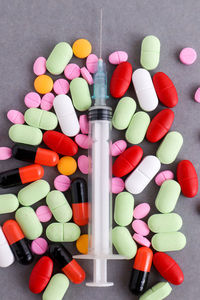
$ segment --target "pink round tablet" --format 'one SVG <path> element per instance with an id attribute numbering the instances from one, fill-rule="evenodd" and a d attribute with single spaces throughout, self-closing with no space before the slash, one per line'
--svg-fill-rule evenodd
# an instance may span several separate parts
<path id="1" fill-rule="evenodd" d="M 69 90 L 69 84 L 67 80 L 62 78 L 58 79 L 54 82 L 53 88 L 55 93 L 59 95 L 60 94 L 67 94 Z"/>
<path id="2" fill-rule="evenodd" d="M 142 203 L 138 205 L 137 205 L 134 210 L 133 213 L 134 218 L 137 219 L 141 219 L 148 215 L 150 211 L 150 205 L 147 203 Z"/>
<path id="3" fill-rule="evenodd" d="M 8 120 L 15 124 L 24 124 L 25 120 L 24 121 L 24 116 L 20 111 L 16 110 L 9 110 L 7 114 L 7 118 L 10 119 Z"/>
<path id="4" fill-rule="evenodd" d="M 41 98 L 39 94 L 35 92 L 31 92 L 27 94 L 24 99 L 25 105 L 29 108 L 34 108 L 39 107 L 41 102 Z"/>
<path id="5" fill-rule="evenodd" d="M 37 76 L 42 75 L 46 73 L 46 58 L 42 57 L 38 57 L 35 61 L 33 67 L 33 71 Z"/>
<path id="6" fill-rule="evenodd" d="M 52 217 L 52 214 L 49 208 L 47 207 L 49 206 L 44 205 L 39 207 L 38 207 L 36 211 L 36 214 L 38 218 L 40 221 L 45 223 L 46 222 L 50 221 Z"/>
<path id="7" fill-rule="evenodd" d="M 148 235 L 150 231 L 148 226 L 144 221 L 140 220 L 134 220 L 132 223 L 132 227 L 135 232 L 140 235 L 144 236 Z"/>
<path id="8" fill-rule="evenodd" d="M 86 80 L 89 85 L 92 85 L 93 83 L 93 78 L 89 71 L 88 71 L 86 67 L 82 67 L 81 69 L 81 73 L 82 77 Z"/>
<path id="9" fill-rule="evenodd" d="M 200 86 L 196 91 L 194 96 L 194 100 L 199 103 L 200 103 Z"/>
<path id="10" fill-rule="evenodd" d="M 70 64 L 69 64 L 65 67 L 64 74 L 67 79 L 72 80 L 75 78 L 79 77 L 80 75 L 80 67 L 76 64 L 72 63 Z"/>
<path id="11" fill-rule="evenodd" d="M 68 176 L 64 175 L 58 175 L 54 180 L 54 185 L 55 189 L 56 189 L 62 192 L 67 191 L 69 189 L 71 182 L 70 178 Z"/>
<path id="12" fill-rule="evenodd" d="M 83 155 L 82 155 L 78 158 L 78 162 L 77 160 L 79 169 L 83 174 L 88 174 L 89 168 L 89 158 L 87 156 Z"/>
<path id="13" fill-rule="evenodd" d="M 79 119 L 80 129 L 83 135 L 84 134 L 88 134 L 89 132 L 89 124 L 88 120 L 87 115 L 80 115 Z"/>
<path id="14" fill-rule="evenodd" d="M 31 244 L 31 249 L 34 254 L 39 255 L 43 255 L 48 249 L 48 245 L 47 241 L 43 238 L 36 238 L 38 239 L 33 240 Z"/>
<path id="15" fill-rule="evenodd" d="M 6 160 L 12 157 L 12 149 L 8 147 L 0 147 L 0 160 Z"/>
<path id="16" fill-rule="evenodd" d="M 151 243 L 147 238 L 143 236 L 136 233 L 133 235 L 133 239 L 139 244 L 146 247 L 150 247 Z"/>
<path id="17" fill-rule="evenodd" d="M 125 187 L 124 181 L 120 178 L 118 177 L 113 177 L 112 180 L 112 192 L 113 194 L 117 194 L 123 191 Z"/>
<path id="18" fill-rule="evenodd" d="M 109 61 L 110 63 L 115 65 L 118 64 L 123 63 L 121 62 L 126 62 L 128 59 L 128 54 L 124 51 L 116 51 L 114 52 L 109 55 Z"/>
<path id="19" fill-rule="evenodd" d="M 40 106 L 41 108 L 42 109 L 47 111 L 51 109 L 53 105 L 53 102 L 55 97 L 53 93 L 48 93 L 46 94 L 42 97 Z"/>
<path id="20" fill-rule="evenodd" d="M 183 48 L 180 53 L 179 56 L 181 62 L 186 65 L 190 65 L 194 63 L 195 62 L 197 58 L 197 54 L 195 50 L 195 49 L 187 47 L 188 48 Z"/>
<path id="21" fill-rule="evenodd" d="M 93 74 L 97 72 L 98 62 L 98 58 L 95 54 L 91 54 L 87 57 L 86 62 L 86 66 L 89 72 Z"/>
<path id="22" fill-rule="evenodd" d="M 164 170 L 166 171 L 163 171 L 157 174 L 157 176 L 155 178 L 155 183 L 159 186 L 161 186 L 164 181 L 173 179 L 174 177 L 174 176 L 173 172 L 169 170 Z"/>
<path id="23" fill-rule="evenodd" d="M 117 156 L 124 152 L 127 147 L 127 145 L 126 141 L 122 140 L 117 140 L 119 141 L 114 142 L 111 147 L 111 155 L 113 156 Z"/>
<path id="24" fill-rule="evenodd" d="M 79 147 L 83 148 L 84 149 L 89 149 L 90 144 L 89 139 L 90 138 L 86 135 L 82 134 L 78 134 L 77 136 L 76 134 L 75 141 Z"/>

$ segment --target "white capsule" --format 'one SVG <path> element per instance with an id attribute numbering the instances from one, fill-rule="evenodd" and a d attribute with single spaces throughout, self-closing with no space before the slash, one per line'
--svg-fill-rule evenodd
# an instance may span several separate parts
<path id="1" fill-rule="evenodd" d="M 14 256 L 12 252 L 4 234 L 1 227 L 0 228 L 0 267 L 4 268 L 10 266 L 15 260 Z"/>

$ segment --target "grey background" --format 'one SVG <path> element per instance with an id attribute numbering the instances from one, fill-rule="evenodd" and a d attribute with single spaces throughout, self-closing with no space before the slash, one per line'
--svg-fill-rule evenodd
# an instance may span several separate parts
<path id="1" fill-rule="evenodd" d="M 200 20 L 199 16 L 200 2 L 195 0 L 182 1 L 178 0 L 164 1 L 146 0 L 136 1 L 130 0 L 122 1 L 61 0 L 63 1 L 30 0 L 18 1 L 0 0 L 0 126 L 0 146 L 11 146 L 12 144 L 8 137 L 8 130 L 11 124 L 6 118 L 6 114 L 9 109 L 17 109 L 23 112 L 26 110 L 23 100 L 25 94 L 33 89 L 33 81 L 35 77 L 32 71 L 33 62 L 39 56 L 48 56 L 52 48 L 57 42 L 64 41 L 71 43 L 78 38 L 84 37 L 89 39 L 93 46 L 93 53 L 99 54 L 99 10 L 103 6 L 103 57 L 106 61 L 108 56 L 114 50 L 124 50 L 128 52 L 130 61 L 135 69 L 139 67 L 139 61 L 141 40 L 145 35 L 152 34 L 156 35 L 161 41 L 161 53 L 160 64 L 156 71 L 164 71 L 172 78 L 177 88 L 179 96 L 179 104 L 173 109 L 175 113 L 175 120 L 171 130 L 179 130 L 184 138 L 184 144 L 176 162 L 169 166 L 162 166 L 162 169 L 170 169 L 174 171 L 179 160 L 184 159 L 191 159 L 199 174 L 199 153 L 200 143 L 199 114 L 200 106 L 192 100 L 196 89 L 200 84 L 200 58 L 192 66 L 183 66 L 178 59 L 178 53 L 184 47 L 188 46 L 195 47 L 199 56 L 200 41 L 199 36 Z M 181 231 L 187 236 L 187 245 L 185 249 L 171 255 L 181 266 L 185 275 L 185 280 L 183 284 L 177 287 L 173 286 L 173 291 L 168 299 L 194 300 L 199 299 L 199 278 L 200 274 L 199 251 L 200 244 L 199 239 L 200 210 L 199 193 L 195 199 L 188 199 L 181 196 L 175 210 L 183 217 L 184 223 Z M 88 288 L 84 284 L 77 286 L 71 284 L 65 298 L 75 300 L 104 299 L 129 300 L 138 298 L 129 292 L 127 287 L 133 262 L 134 261 L 115 261 L 109 262 L 108 278 L 115 283 L 114 287 L 106 288 Z M 28 288 L 29 275 L 34 264 L 26 267 L 16 263 L 7 269 L 0 269 L 0 300 L 24 300 L 41 299 L 41 295 L 32 295 Z M 141 195 L 135 197 L 136 204 L 145 201 L 149 202 L 152 208 L 151 213 L 156 212 L 154 202 L 158 188 L 153 181 Z M 1 161 L 0 166 L 2 171 L 27 164 L 11 159 L 7 161 Z M 142 145 L 145 154 L 155 154 L 158 144 L 153 145 L 144 141 Z M 53 189 L 53 179 L 58 173 L 56 169 L 46 168 L 45 178 L 49 180 Z M 162 279 L 154 268 L 152 268 L 148 287 Z M 88 281 L 92 276 L 92 263 L 83 261 L 82 266 L 86 269 Z M 124 132 L 113 131 L 113 140 L 124 137 Z M 132 84 L 127 94 L 135 98 Z M 9 216 L 3 214 L 0 218 L 1 225 Z M 107 64 L 110 75 L 115 68 Z M 118 101 L 112 99 L 109 103 L 114 107 Z M 151 117 L 164 107 L 160 106 L 156 111 L 151 113 Z M 68 245 L 69 249 L 76 253 L 74 245 Z M 13 188 L 8 192 L 17 192 L 20 188 Z M 82 66 L 85 61 L 75 60 Z M 67 193 L 67 199 L 71 199 L 68 191 Z M 79 150 L 79 155 L 85 152 Z M 9 191 L 1 190 L 0 192 L 4 193 Z M 42 202 L 33 207 L 40 206 Z"/>

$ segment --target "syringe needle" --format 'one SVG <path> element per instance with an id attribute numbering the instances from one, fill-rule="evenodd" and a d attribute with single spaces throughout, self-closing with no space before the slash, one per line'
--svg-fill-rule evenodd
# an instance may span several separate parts
<path id="1" fill-rule="evenodd" d="M 102 25 L 103 19 L 103 11 L 101 7 L 100 14 L 100 40 L 99 44 L 100 48 L 100 54 L 99 58 L 102 58 L 102 29 L 103 23 Z"/>

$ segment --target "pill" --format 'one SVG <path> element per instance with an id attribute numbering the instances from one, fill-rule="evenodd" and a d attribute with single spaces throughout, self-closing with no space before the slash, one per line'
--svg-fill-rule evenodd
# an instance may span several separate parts
<path id="1" fill-rule="evenodd" d="M 114 219 L 116 223 L 120 226 L 127 226 L 132 222 L 133 216 L 134 202 L 134 198 L 130 193 L 126 192 L 120 192 L 115 199 L 114 214 Z"/>
<path id="2" fill-rule="evenodd" d="M 85 58 L 90 54 L 92 50 L 92 46 L 90 42 L 86 39 L 80 39 L 76 40 L 73 44 L 72 49 L 75 56 L 79 58 Z"/>
<path id="3" fill-rule="evenodd" d="M 151 245 L 150 241 L 145 237 L 139 234 L 135 233 L 134 232 L 133 238 L 138 244 L 149 248 Z"/>
<path id="4" fill-rule="evenodd" d="M 144 236 L 148 235 L 150 231 L 148 226 L 144 221 L 140 220 L 134 220 L 132 223 L 132 227 L 135 232 L 140 235 Z"/>
<path id="5" fill-rule="evenodd" d="M 31 126 L 19 124 L 14 124 L 16 125 L 12 125 L 9 130 L 9 137 L 12 141 L 16 143 L 20 143 L 32 145 L 36 145 L 35 146 L 40 144 L 42 140 L 42 137 L 43 135 L 41 130 L 37 128 Z"/>
<path id="6" fill-rule="evenodd" d="M 26 110 L 24 117 L 27 124 L 31 126 L 39 128 L 45 130 L 52 130 L 56 128 L 58 124 L 58 120 L 55 114 L 51 112 L 47 111 L 37 108 L 28 108 L 30 109 Z"/>
<path id="7" fill-rule="evenodd" d="M 90 143 L 89 136 L 82 134 L 78 134 L 77 136 L 76 134 L 75 141 L 79 147 L 83 148 L 84 149 L 89 149 L 90 145 Z"/>
<path id="8" fill-rule="evenodd" d="M 60 160 L 57 166 L 59 172 L 64 175 L 71 175 L 75 173 L 77 168 L 77 164 L 75 159 L 73 157 L 67 156 L 63 156 Z"/>
<path id="9" fill-rule="evenodd" d="M 177 179 L 181 187 L 181 192 L 182 192 L 184 196 L 191 198 L 196 196 L 198 192 L 198 178 L 197 173 L 194 166 L 191 161 L 187 160 L 183 160 L 179 162 L 177 168 Z"/>
<path id="10" fill-rule="evenodd" d="M 52 214 L 49 208 L 47 207 L 49 206 L 43 205 L 41 206 L 39 206 L 36 210 L 36 214 L 40 222 L 47 222 L 51 220 L 52 216 Z"/>
<path id="11" fill-rule="evenodd" d="M 48 245 L 47 241 L 43 238 L 38 238 L 34 240 L 33 240 L 31 244 L 31 249 L 32 253 L 38 255 L 42 255 L 47 252 L 48 246 Z"/>
<path id="12" fill-rule="evenodd" d="M 9 110 L 7 114 L 7 116 L 8 120 L 15 124 L 24 124 L 25 120 L 24 122 L 24 116 L 20 111 L 14 110 Z"/>
<path id="13" fill-rule="evenodd" d="M 133 84 L 139 103 L 140 107 L 145 111 L 151 111 L 155 110 L 158 105 L 158 100 L 154 86 L 151 77 L 150 73 L 146 70 L 141 68 L 133 72 L 132 79 Z"/>
<path id="14" fill-rule="evenodd" d="M 58 273 L 54 275 L 53 275 L 48 284 L 42 296 L 42 299 L 45 300 L 62 300 L 64 296 L 68 289 L 69 285 L 69 281 L 67 277 L 64 274 Z"/>
<path id="15" fill-rule="evenodd" d="M 146 132 L 150 123 L 150 119 L 149 115 L 145 112 L 140 111 L 136 113 L 135 113 L 132 118 L 126 131 L 125 136 L 127 141 L 132 144 L 138 144 L 142 142 L 146 134 Z"/>
<path id="16" fill-rule="evenodd" d="M 83 234 L 83 236 L 82 234 L 76 242 L 76 247 L 78 251 L 82 254 L 87 254 L 88 252 L 88 234 Z"/>
<path id="17" fill-rule="evenodd" d="M 134 262 L 129 283 L 129 289 L 132 293 L 136 295 L 140 295 L 146 288 L 148 281 L 148 276 L 150 272 L 152 264 L 153 254 L 152 250 L 150 248 L 146 247 L 142 247 L 138 249 Z"/>
<path id="18" fill-rule="evenodd" d="M 128 89 L 131 81 L 132 71 L 132 65 L 128 62 L 122 62 L 117 66 L 112 75 L 110 83 L 110 92 L 111 96 L 115 98 L 122 98 Z"/>
<path id="19" fill-rule="evenodd" d="M 182 226 L 182 220 L 181 216 L 175 213 L 167 213 L 163 214 L 155 214 L 151 216 L 148 220 L 148 225 L 151 231 L 155 233 L 164 232 L 172 232 L 180 230 Z"/>
<path id="20" fill-rule="evenodd" d="M 164 252 L 173 251 L 177 251 L 181 250 L 185 247 L 186 243 L 186 238 L 184 234 L 180 232 L 170 232 L 166 233 L 157 233 L 153 236 L 151 241 L 152 245 L 153 248 L 157 251 Z"/>
<path id="21" fill-rule="evenodd" d="M 133 213 L 133 217 L 136 219 L 141 219 L 145 217 L 149 214 L 150 210 L 150 205 L 147 203 L 142 203 L 138 205 L 137 205 L 134 210 Z"/>
<path id="22" fill-rule="evenodd" d="M 44 95 L 41 100 L 41 104 L 40 105 L 41 109 L 49 111 L 47 110 L 50 110 L 52 108 L 54 99 L 55 97 L 53 93 L 48 93 Z"/>
<path id="23" fill-rule="evenodd" d="M 46 202 L 54 217 L 58 222 L 63 223 L 68 222 L 72 217 L 72 210 L 68 202 L 63 193 L 57 190 L 51 190 L 53 191 L 49 192 L 46 198 Z"/>
<path id="24" fill-rule="evenodd" d="M 168 109 L 163 109 L 165 110 L 160 111 L 151 121 L 149 125 L 146 133 L 146 137 L 149 142 L 153 143 L 157 142 L 163 138 L 167 133 L 171 127 L 174 120 L 174 113 L 172 110 Z"/>
<path id="25" fill-rule="evenodd" d="M 50 254 L 52 258 L 56 261 L 62 270 L 65 275 L 69 278 L 69 280 L 76 284 L 78 284 L 82 283 L 85 279 L 85 272 L 82 268 L 72 256 L 71 254 L 62 244 L 58 245 L 55 244 L 50 246 Z"/>
<path id="26" fill-rule="evenodd" d="M 70 63 L 72 64 L 69 64 L 65 67 L 64 74 L 67 79 L 72 80 L 75 78 L 79 77 L 80 75 L 80 67 L 76 64 L 74 63 Z"/>
<path id="27" fill-rule="evenodd" d="M 69 189 L 71 182 L 70 178 L 68 176 L 64 175 L 58 175 L 54 180 L 54 185 L 55 189 L 56 189 L 62 192 L 67 191 Z"/>
<path id="28" fill-rule="evenodd" d="M 80 115 L 79 120 L 80 129 L 82 134 L 88 134 L 89 132 L 89 124 L 88 120 L 87 115 Z"/>
<path id="29" fill-rule="evenodd" d="M 82 67 L 81 69 L 81 73 L 82 77 L 86 80 L 89 85 L 91 85 L 95 82 L 93 82 L 93 77 L 92 76 L 86 67 Z"/>
<path id="30" fill-rule="evenodd" d="M 168 213 L 172 212 L 175 208 L 177 202 L 180 195 L 181 189 L 179 183 L 174 180 L 166 180 L 161 186 L 157 195 L 155 202 L 156 208 L 162 213 Z"/>
<path id="31" fill-rule="evenodd" d="M 53 88 L 53 81 L 51 77 L 47 75 L 41 75 L 37 77 L 34 82 L 34 87 L 36 91 L 37 92 L 41 94 L 45 94 L 51 92 L 51 91 Z"/>
<path id="32" fill-rule="evenodd" d="M 144 68 L 148 70 L 152 70 L 156 68 L 158 66 L 160 58 L 160 42 L 158 38 L 156 36 L 152 35 L 149 35 L 145 37 L 142 42 L 141 49 L 140 62 L 143 68 Z"/>
<path id="33" fill-rule="evenodd" d="M 198 88 L 195 93 L 194 98 L 194 99 L 196 102 L 200 103 L 200 88 Z"/>
<path id="34" fill-rule="evenodd" d="M 67 65 L 71 59 L 73 54 L 71 46 L 68 43 L 64 42 L 60 42 L 54 47 L 48 58 L 46 63 L 46 67 L 49 72 L 54 75 L 58 75 L 62 73 Z"/>
<path id="35" fill-rule="evenodd" d="M 80 156 L 79 157 L 77 161 L 79 169 L 81 172 L 81 173 L 86 174 L 88 174 L 89 170 L 89 160 L 88 156 L 82 155 Z"/>
<path id="36" fill-rule="evenodd" d="M 38 180 L 34 182 L 33 182 L 30 184 L 21 189 L 18 193 L 18 199 L 21 205 L 26 206 L 30 206 L 36 203 L 46 197 L 50 190 L 50 186 L 48 182 L 44 180 Z"/>
<path id="37" fill-rule="evenodd" d="M 86 66 L 89 72 L 93 74 L 97 72 L 98 64 L 98 58 L 95 54 L 91 54 L 87 57 L 86 62 Z"/>
<path id="38" fill-rule="evenodd" d="M 136 108 L 136 103 L 134 99 L 130 97 L 123 97 L 118 103 L 114 112 L 112 120 L 112 124 L 114 127 L 115 128 L 119 130 L 123 130 L 127 128 L 135 112 Z"/>
<path id="39" fill-rule="evenodd" d="M 154 266 L 164 279 L 175 285 L 180 285 L 184 280 L 184 275 L 179 265 L 178 264 L 172 257 L 165 253 L 161 252 L 156 252 L 153 257 L 153 262 Z"/>
<path id="40" fill-rule="evenodd" d="M 161 166 L 160 162 L 158 158 L 152 155 L 150 155 L 143 158 L 143 159 L 134 171 L 129 175 L 125 181 L 125 187 L 129 192 L 133 194 L 137 194 L 141 193 L 150 182 L 153 178 L 158 172 Z"/>
<path id="41" fill-rule="evenodd" d="M 162 164 L 170 164 L 175 161 L 176 158 L 183 144 L 183 138 L 181 134 L 179 132 L 175 131 L 172 131 L 167 134 L 157 150 L 156 155 Z"/>
<path id="42" fill-rule="evenodd" d="M 119 140 L 115 142 L 111 145 L 111 155 L 115 157 L 116 156 L 120 155 L 121 154 L 126 150 L 127 146 L 127 144 L 125 140 Z"/>
<path id="43" fill-rule="evenodd" d="M 113 194 L 117 194 L 123 191 L 125 187 L 124 181 L 120 178 L 118 177 L 113 177 L 112 180 L 112 184 L 111 182 L 112 187 L 110 188 L 112 188 L 112 192 Z"/>
<path id="44" fill-rule="evenodd" d="M 80 234 L 80 230 L 79 226 L 74 223 L 67 222 L 69 223 L 52 223 L 47 227 L 46 231 L 46 235 L 49 240 L 53 242 L 73 242 L 77 240 L 79 238 Z"/>
<path id="45" fill-rule="evenodd" d="M 58 79 L 54 82 L 54 83 L 53 87 L 54 91 L 57 95 L 62 94 L 67 94 L 69 90 L 69 85 L 68 81 L 62 78 Z"/>
<path id="46" fill-rule="evenodd" d="M 17 198 L 14 194 L 1 194 L 0 197 L 0 214 L 10 213 L 16 211 L 19 206 L 19 202 Z"/>
<path id="47" fill-rule="evenodd" d="M 46 58 L 42 57 L 38 57 L 35 61 L 33 66 L 33 70 L 34 74 L 38 76 L 41 75 L 45 74 L 46 72 Z"/>
<path id="48" fill-rule="evenodd" d="M 124 256 L 129 259 L 132 259 L 136 254 L 137 250 L 137 246 L 132 237 L 129 231 L 126 227 L 116 226 L 112 231 L 112 242 L 115 248 L 119 254 Z"/>
<path id="49" fill-rule="evenodd" d="M 6 238 L 2 230 L 2 227 L 0 227 L 0 266 L 1 268 L 5 268 L 13 264 L 15 260 L 15 258 Z"/>
<path id="50" fill-rule="evenodd" d="M 89 89 L 88 84 L 86 80 L 82 78 L 76 78 L 72 80 L 70 84 L 70 91 L 74 107 L 79 111 L 84 111 L 89 109 L 92 103 Z"/>
<path id="51" fill-rule="evenodd" d="M 29 288 L 32 293 L 37 294 L 41 293 L 44 290 L 48 283 L 52 275 L 53 269 L 53 263 L 52 259 L 46 256 L 43 256 L 35 265 L 32 270 L 29 280 Z"/>
<path id="52" fill-rule="evenodd" d="M 155 178 L 155 181 L 158 186 L 161 186 L 162 185 L 164 181 L 174 179 L 174 175 L 172 171 L 168 170 L 164 170 L 166 171 L 163 171 L 159 173 L 158 174 Z"/>
<path id="53" fill-rule="evenodd" d="M 0 147 L 0 160 L 6 160 L 12 157 L 12 149 L 8 147 Z"/>
<path id="54" fill-rule="evenodd" d="M 128 60 L 128 56 L 127 52 L 123 51 L 116 51 L 110 54 L 108 59 L 111 64 L 117 65 L 123 62 L 126 62 Z"/>
<path id="55" fill-rule="evenodd" d="M 34 258 L 29 248 L 29 245 L 27 240 L 25 239 L 24 234 L 18 223 L 14 220 L 7 220 L 3 225 L 2 229 L 5 236 L 16 259 L 20 264 L 25 265 L 31 264 Z"/>
<path id="56" fill-rule="evenodd" d="M 80 129 L 80 128 L 77 116 L 71 100 L 69 96 L 65 95 L 59 95 L 55 97 L 53 105 L 56 114 L 61 128 L 61 131 L 66 135 L 71 137 L 77 135 Z"/>
<path id="57" fill-rule="evenodd" d="M 188 47 L 187 48 L 183 48 L 180 53 L 179 56 L 180 61 L 184 64 L 186 65 L 190 65 L 194 63 L 195 62 L 197 58 L 197 54 L 195 50 L 195 49 Z"/>
<path id="58" fill-rule="evenodd" d="M 89 220 L 89 208 L 87 188 L 87 182 L 82 178 L 77 178 L 73 180 L 71 186 L 72 205 L 73 215 L 73 220 L 77 225 L 82 226 L 87 225 Z"/>
<path id="59" fill-rule="evenodd" d="M 153 77 L 153 84 L 160 102 L 164 105 L 171 108 L 177 105 L 178 103 L 178 97 L 176 89 L 172 81 L 166 74 L 162 72 L 157 72 Z"/>
<path id="60" fill-rule="evenodd" d="M 21 207 L 16 211 L 15 216 L 16 221 L 18 222 L 25 236 L 30 240 L 34 240 L 39 237 L 40 237 L 43 231 L 42 225 L 41 224 L 34 210 L 30 207 Z"/>
<path id="61" fill-rule="evenodd" d="M 139 299 L 140 300 L 157 300 L 164 299 L 169 296 L 172 290 L 172 289 L 168 282 L 159 282 L 150 289 L 145 292 Z"/>
<path id="62" fill-rule="evenodd" d="M 29 108 L 39 107 L 41 103 L 41 98 L 39 94 L 35 92 L 31 92 L 27 94 L 24 99 L 25 105 Z"/>

